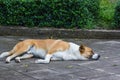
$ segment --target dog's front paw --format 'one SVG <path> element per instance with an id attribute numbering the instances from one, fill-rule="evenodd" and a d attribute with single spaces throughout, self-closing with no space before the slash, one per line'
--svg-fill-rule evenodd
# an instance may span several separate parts
<path id="1" fill-rule="evenodd" d="M 42 59 L 39 59 L 35 60 L 35 63 L 39 63 L 43 60 Z"/>
<path id="2" fill-rule="evenodd" d="M 16 57 L 15 60 L 18 64 L 19 63 L 21 62 L 20 57 Z"/>
<path id="3" fill-rule="evenodd" d="M 45 63 L 49 63 L 49 61 L 40 59 L 36 60 L 35 59 L 35 63 L 40 63 L 44 64 Z"/>

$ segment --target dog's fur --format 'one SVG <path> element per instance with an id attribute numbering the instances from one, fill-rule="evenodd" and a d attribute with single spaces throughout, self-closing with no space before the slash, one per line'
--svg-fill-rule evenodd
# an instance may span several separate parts
<path id="1" fill-rule="evenodd" d="M 11 59 L 16 58 L 14 59 L 18 62 L 20 62 L 21 59 L 25 59 L 30 58 L 34 56 L 36 56 L 40 58 L 42 58 L 37 60 L 36 59 L 35 63 L 49 63 L 51 59 L 52 60 L 87 60 L 91 58 L 94 54 L 92 49 L 86 46 L 82 45 L 80 46 L 74 43 L 70 42 L 66 42 L 61 40 L 45 39 L 44 40 L 40 39 L 29 39 L 22 41 L 16 44 L 14 48 L 11 51 L 7 52 L 3 52 L 0 56 L 0 58 L 8 57 L 6 58 L 6 62 L 10 63 Z M 96 59 L 100 58 L 99 57 L 97 54 Z M 20 56 L 21 55 L 23 56 Z"/>

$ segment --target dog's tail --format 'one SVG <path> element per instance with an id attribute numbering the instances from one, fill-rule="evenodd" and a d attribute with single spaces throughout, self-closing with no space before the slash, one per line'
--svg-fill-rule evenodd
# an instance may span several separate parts
<path id="1" fill-rule="evenodd" d="M 0 59 L 8 56 L 12 54 L 9 52 L 4 52 L 0 54 Z"/>
<path id="2" fill-rule="evenodd" d="M 1 59 L 8 56 L 12 55 L 16 50 L 15 47 L 16 49 L 16 45 L 11 51 L 1 53 L 0 55 L 0 59 Z"/>
<path id="3" fill-rule="evenodd" d="M 0 59 L 11 55 L 15 52 L 15 51 L 14 47 L 11 51 L 1 53 L 0 55 Z"/>
<path id="4" fill-rule="evenodd" d="M 20 55 L 25 52 L 29 51 L 33 46 L 34 45 L 26 42 L 20 41 L 22 42 L 17 43 L 11 51 L 1 53 L 0 56 L 0 58 L 3 58 L 11 55 L 16 54 L 16 56 Z M 29 46 L 30 45 L 32 46 Z"/>

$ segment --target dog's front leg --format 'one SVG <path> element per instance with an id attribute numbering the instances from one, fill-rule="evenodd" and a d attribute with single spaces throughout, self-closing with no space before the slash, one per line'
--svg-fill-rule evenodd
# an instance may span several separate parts
<path id="1" fill-rule="evenodd" d="M 52 54 L 47 54 L 45 57 L 45 59 L 39 59 L 34 62 L 36 63 L 49 63 L 52 56 Z"/>

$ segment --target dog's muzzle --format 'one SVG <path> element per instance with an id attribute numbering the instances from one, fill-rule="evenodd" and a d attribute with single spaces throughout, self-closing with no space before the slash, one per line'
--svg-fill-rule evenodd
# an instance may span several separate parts
<path id="1" fill-rule="evenodd" d="M 95 54 L 91 56 L 91 59 L 93 60 L 97 60 L 101 57 L 100 56 L 99 54 Z"/>

